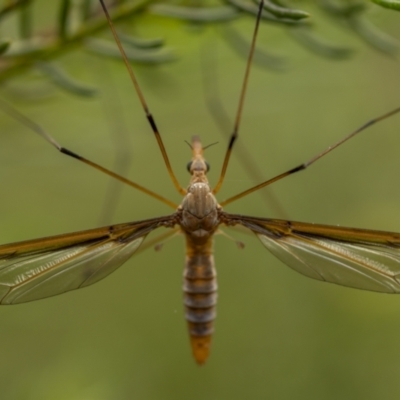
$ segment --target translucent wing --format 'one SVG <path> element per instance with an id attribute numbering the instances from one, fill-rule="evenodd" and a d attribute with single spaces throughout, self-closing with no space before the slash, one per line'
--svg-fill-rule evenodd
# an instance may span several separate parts
<path id="1" fill-rule="evenodd" d="M 104 278 L 123 264 L 139 247 L 149 232 L 161 226 L 168 224 L 172 217 L 163 217 L 155 219 L 112 226 L 57 236 L 0 246 L 0 304 L 16 304 L 45 298 L 90 285 Z"/>
<path id="2" fill-rule="evenodd" d="M 400 293 L 400 234 L 396 233 L 337 227 L 268 219 L 262 219 L 243 216 L 226 214 L 227 225 L 241 224 L 255 233 L 266 248 L 284 263 L 298 272 L 311 278 L 354 288 L 387 293 Z"/>

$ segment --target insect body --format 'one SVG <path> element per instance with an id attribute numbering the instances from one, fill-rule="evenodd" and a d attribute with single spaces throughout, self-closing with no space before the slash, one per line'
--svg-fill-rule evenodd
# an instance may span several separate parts
<path id="1" fill-rule="evenodd" d="M 212 236 L 220 224 L 220 213 L 221 209 L 208 183 L 206 175 L 208 168 L 202 155 L 203 150 L 199 138 L 195 136 L 192 141 L 193 158 L 188 168 L 192 176 L 187 192 L 178 210 L 179 224 L 186 236 L 186 255 L 184 275 L 184 301 L 193 353 L 198 362 L 202 363 L 207 359 L 215 315 L 215 309 L 217 297 L 217 291 L 216 274 L 214 265 Z"/>
<path id="2" fill-rule="evenodd" d="M 203 157 L 203 148 L 197 135 L 192 140 L 192 159 L 188 166 L 191 177 L 188 189 L 182 188 L 174 175 L 160 135 L 133 73 L 125 57 L 125 61 L 147 118 L 152 128 L 171 178 L 176 188 L 184 197 L 179 205 L 61 146 L 40 127 L 8 105 L 1 103 L 3 110 L 43 137 L 62 153 L 89 165 L 155 198 L 173 208 L 174 212 L 167 216 L 93 229 L 85 231 L 0 246 L 0 304 L 18 304 L 48 297 L 91 285 L 113 272 L 135 253 L 149 233 L 162 227 L 181 232 L 186 237 L 186 257 L 184 273 L 184 301 L 193 354 L 199 364 L 204 363 L 209 354 L 217 296 L 217 286 L 213 255 L 213 237 L 220 225 L 231 226 L 240 225 L 256 235 L 264 246 L 289 267 L 311 278 L 355 288 L 388 293 L 400 293 L 400 233 L 395 233 L 337 227 L 247 216 L 227 213 L 222 207 L 281 179 L 303 170 L 346 141 L 369 126 L 399 112 L 400 107 L 370 121 L 308 161 L 277 176 L 219 203 L 215 196 L 222 185 L 232 149 L 237 137 L 243 103 L 263 2 L 261 1 L 234 128 L 226 153 L 219 179 L 215 187 L 211 188 L 206 177 L 209 167 Z M 124 53 L 102 1 L 101 1 L 122 54 Z"/>

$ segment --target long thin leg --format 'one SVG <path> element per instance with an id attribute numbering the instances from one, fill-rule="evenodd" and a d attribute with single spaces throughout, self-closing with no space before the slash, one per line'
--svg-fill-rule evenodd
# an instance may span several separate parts
<path id="1" fill-rule="evenodd" d="M 179 206 L 177 204 L 146 188 L 115 173 L 71 151 L 63 147 L 49 134 L 39 125 L 2 100 L 0 100 L 0 107 L 9 115 L 26 126 L 33 131 L 42 137 L 53 146 L 62 153 L 80 161 L 108 175 L 154 198 L 175 209 Z"/>
<path id="2" fill-rule="evenodd" d="M 222 103 L 220 96 L 218 81 L 218 64 L 215 55 L 218 54 L 214 40 L 203 47 L 203 53 L 201 59 L 203 83 L 205 102 L 209 112 L 218 126 L 220 132 L 226 137 L 225 133 L 229 135 L 229 128 L 232 124 L 230 120 L 229 116 Z M 253 184 L 261 181 L 265 179 L 260 167 L 257 164 L 242 140 L 241 145 L 235 148 L 235 154 L 242 167 L 251 179 Z M 259 192 L 272 211 L 281 218 L 288 219 L 288 215 L 271 189 Z"/>
<path id="3" fill-rule="evenodd" d="M 242 192 L 220 203 L 221 206 L 224 206 L 243 197 L 260 189 L 273 183 L 297 172 L 304 170 L 312 164 L 339 146 L 359 133 L 363 131 L 367 128 L 399 112 L 400 112 L 400 107 L 391 111 L 369 121 L 351 133 L 347 135 L 342 139 L 315 156 L 308 161 L 277 176 Z"/>
<path id="4" fill-rule="evenodd" d="M 186 191 L 179 183 L 173 171 L 166 151 L 160 134 L 156 125 L 154 118 L 150 112 L 133 70 L 130 65 L 122 45 L 120 41 L 113 25 L 109 14 L 103 0 L 99 0 L 103 9 L 108 22 L 117 45 L 123 58 L 125 64 L 129 73 L 131 80 L 134 86 L 139 99 L 156 139 L 164 160 L 167 169 L 171 179 L 174 185 L 180 194 L 185 195 Z"/>
<path id="5" fill-rule="evenodd" d="M 236 115 L 233 132 L 232 132 L 224 160 L 221 172 L 220 177 L 214 189 L 212 190 L 215 195 L 220 189 L 222 185 L 226 172 L 232 150 L 235 142 L 238 136 L 245 96 L 248 83 L 249 77 L 252 61 L 254 54 L 257 35 L 259 27 L 261 16 L 264 4 L 264 0 L 261 0 L 259 6 L 257 17 L 249 55 L 247 62 L 241 93 L 240 95 L 238 109 Z"/>

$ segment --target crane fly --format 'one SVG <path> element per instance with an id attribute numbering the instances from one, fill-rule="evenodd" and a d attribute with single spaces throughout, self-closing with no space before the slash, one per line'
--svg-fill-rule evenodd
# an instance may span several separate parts
<path id="1" fill-rule="evenodd" d="M 100 1 L 160 150 L 172 182 L 184 199 L 179 205 L 142 186 L 119 175 L 61 146 L 37 124 L 2 101 L 2 109 L 41 136 L 61 152 L 80 161 L 161 201 L 174 209 L 172 214 L 161 217 L 109 226 L 73 233 L 9 244 L 0 246 L 0 304 L 7 305 L 28 302 L 60 294 L 72 290 L 88 286 L 106 277 L 128 260 L 139 248 L 149 233 L 162 227 L 170 229 L 171 234 L 181 231 L 186 241 L 186 255 L 183 284 L 185 316 L 187 321 L 193 355 L 198 364 L 202 364 L 208 359 L 216 314 L 217 286 L 213 255 L 213 236 L 221 225 L 229 227 L 239 225 L 254 233 L 268 250 L 289 267 L 311 278 L 354 288 L 387 293 L 400 293 L 400 233 L 395 233 L 331 226 L 255 217 L 226 213 L 223 207 L 266 186 L 306 168 L 343 143 L 368 127 L 400 111 L 400 107 L 368 122 L 308 161 L 277 176 L 219 203 L 215 197 L 222 185 L 234 144 L 237 139 L 244 100 L 264 0 L 260 4 L 241 91 L 236 119 L 217 184 L 212 189 L 207 179 L 208 165 L 203 156 L 203 148 L 198 136 L 194 136 L 191 142 L 192 158 L 187 167 L 191 177 L 187 190 L 181 187 L 171 167 L 162 139 L 114 28 L 104 3 Z"/>

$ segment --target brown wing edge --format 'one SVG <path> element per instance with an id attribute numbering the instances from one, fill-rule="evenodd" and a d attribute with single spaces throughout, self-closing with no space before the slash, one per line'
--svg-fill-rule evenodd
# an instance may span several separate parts
<path id="1" fill-rule="evenodd" d="M 221 219 L 224 224 L 228 226 L 232 226 L 239 224 L 251 230 L 255 233 L 278 237 L 287 236 L 293 234 L 316 236 L 322 239 L 331 239 L 356 244 L 370 244 L 395 247 L 400 247 L 400 233 L 354 228 L 299 222 L 276 219 L 262 218 L 255 217 L 237 214 L 231 214 L 223 212 L 221 215 Z"/>
<path id="2" fill-rule="evenodd" d="M 157 228 L 163 226 L 172 228 L 175 223 L 175 213 L 171 215 L 144 220 L 118 224 L 97 228 L 41 238 L 2 245 L 0 245 L 0 259 L 3 259 L 35 252 L 45 252 L 53 250 L 58 250 L 72 246 L 85 243 L 90 244 L 91 241 L 97 241 L 102 239 L 119 240 L 127 240 L 144 235 Z"/>

